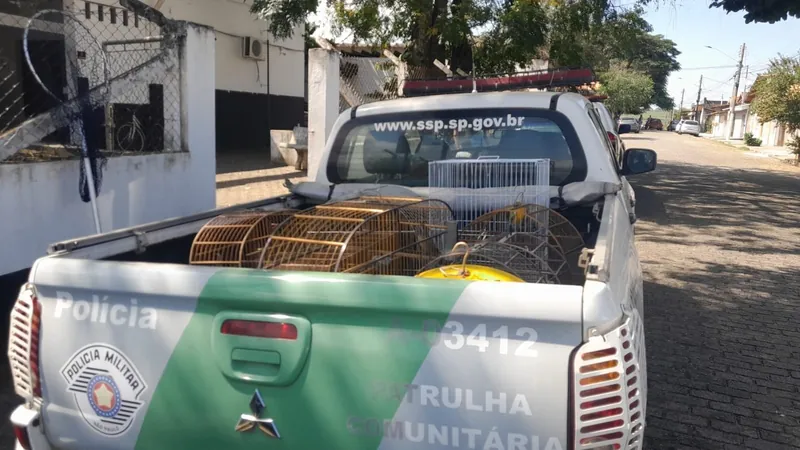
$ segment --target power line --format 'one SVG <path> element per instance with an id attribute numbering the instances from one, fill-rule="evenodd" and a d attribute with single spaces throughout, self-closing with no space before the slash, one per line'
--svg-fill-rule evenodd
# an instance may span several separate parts
<path id="1" fill-rule="evenodd" d="M 736 68 L 739 66 L 735 65 L 732 65 L 728 66 L 719 66 L 699 67 L 685 68 L 681 68 L 680 71 L 689 70 L 704 70 L 719 69 Z"/>

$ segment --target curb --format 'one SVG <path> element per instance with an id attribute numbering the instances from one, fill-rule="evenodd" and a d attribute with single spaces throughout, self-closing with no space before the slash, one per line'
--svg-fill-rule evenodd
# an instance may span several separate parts
<path id="1" fill-rule="evenodd" d="M 796 165 L 796 158 L 790 153 L 777 153 L 777 154 L 764 151 L 760 151 L 743 144 L 737 144 L 728 142 L 723 139 L 717 139 L 708 134 L 701 133 L 700 137 L 712 142 L 721 144 L 727 147 L 750 153 L 754 156 L 769 158 L 792 165 Z"/>

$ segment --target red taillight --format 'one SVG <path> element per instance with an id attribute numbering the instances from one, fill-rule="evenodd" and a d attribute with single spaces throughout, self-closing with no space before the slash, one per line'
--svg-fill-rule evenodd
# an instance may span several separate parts
<path id="1" fill-rule="evenodd" d="M 41 305 L 36 296 L 33 285 L 27 284 L 21 289 L 20 294 L 11 311 L 10 318 L 10 329 L 8 345 L 8 356 L 11 369 L 15 392 L 19 395 L 31 401 L 41 397 L 42 393 L 40 378 L 39 356 L 41 327 Z"/>
<path id="2" fill-rule="evenodd" d="M 28 433 L 26 428 L 24 427 L 13 426 L 13 430 L 17 441 L 22 449 L 26 450 L 30 450 L 31 448 L 29 437 Z"/>
<path id="3" fill-rule="evenodd" d="M 571 428 L 575 449 L 598 450 L 627 449 L 640 450 L 644 417 L 642 384 L 647 373 L 639 371 L 642 338 L 642 325 L 638 317 L 633 317 L 623 326 L 604 335 L 601 339 L 595 338 L 578 348 L 573 358 L 571 370 L 573 377 L 571 383 L 573 407 Z"/>
<path id="4" fill-rule="evenodd" d="M 243 320 L 226 320 L 222 325 L 220 330 L 222 334 L 266 338 L 292 340 L 296 340 L 298 334 L 297 329 L 294 324 Z"/>
<path id="5" fill-rule="evenodd" d="M 41 323 L 41 305 L 35 295 L 32 296 L 33 310 L 33 315 L 31 323 L 31 341 L 30 356 L 29 354 L 31 372 L 34 380 L 33 387 L 33 393 L 35 397 L 42 397 L 39 364 L 39 347 Z"/>
<path id="6" fill-rule="evenodd" d="M 612 143 L 616 142 L 616 138 L 617 139 L 615 134 L 609 131 L 610 132 L 607 132 L 608 137 Z"/>

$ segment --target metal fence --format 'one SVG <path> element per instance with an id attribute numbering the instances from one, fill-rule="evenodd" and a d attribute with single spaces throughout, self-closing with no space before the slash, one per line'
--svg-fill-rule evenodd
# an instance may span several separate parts
<path id="1" fill-rule="evenodd" d="M 398 68 L 389 58 L 371 57 L 357 57 L 342 55 L 340 62 L 340 112 L 354 106 L 376 101 L 392 99 L 398 97 Z"/>
<path id="2" fill-rule="evenodd" d="M 138 0 L 73 0 L 56 10 L 47 11 L 57 3 L 51 0 L 27 0 L 0 6 L 0 19 L 5 37 L 0 36 L 0 163 L 14 163 L 77 158 L 81 156 L 83 141 L 104 156 L 181 150 L 181 124 L 180 67 L 178 53 L 179 27 Z M 82 105 L 81 114 L 70 114 L 78 104 Z M 80 125 L 81 120 L 91 122 L 91 127 Z"/>
<path id="3" fill-rule="evenodd" d="M 340 55 L 340 112 L 354 106 L 378 101 L 395 99 L 401 96 L 403 84 L 405 80 L 422 78 L 431 71 L 385 57 L 367 57 Z"/>

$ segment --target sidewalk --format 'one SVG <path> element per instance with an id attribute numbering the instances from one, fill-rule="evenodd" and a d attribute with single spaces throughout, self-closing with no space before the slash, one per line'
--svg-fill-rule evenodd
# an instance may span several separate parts
<path id="1" fill-rule="evenodd" d="M 700 137 L 719 142 L 739 148 L 746 149 L 751 152 L 750 156 L 757 157 L 768 157 L 778 159 L 787 162 L 795 161 L 796 157 L 788 147 L 766 146 L 746 146 L 743 139 L 731 139 L 730 141 L 726 141 L 724 137 L 713 136 L 707 133 L 701 133 Z"/>

